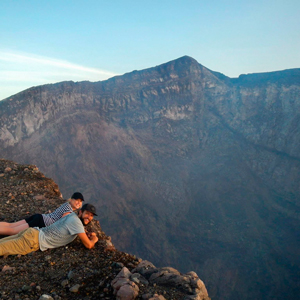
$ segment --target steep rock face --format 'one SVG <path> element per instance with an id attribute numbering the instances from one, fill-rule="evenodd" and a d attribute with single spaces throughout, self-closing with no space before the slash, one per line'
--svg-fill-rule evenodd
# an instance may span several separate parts
<path id="1" fill-rule="evenodd" d="M 78 189 L 99 208 L 102 227 L 114 238 L 118 247 L 146 258 L 159 265 L 172 264 L 184 272 L 194 268 L 204 280 L 211 296 L 220 299 L 294 299 L 299 291 L 296 278 L 299 274 L 299 237 L 296 232 L 299 225 L 299 141 L 300 69 L 262 74 L 242 75 L 238 78 L 232 79 L 203 67 L 190 57 L 184 57 L 169 63 L 142 71 L 136 71 L 101 82 L 66 82 L 32 88 L 0 102 L 0 155 L 6 158 L 39 165 L 41 170 L 56 180 L 64 195 Z"/>
<path id="2" fill-rule="evenodd" d="M 171 267 L 157 268 L 150 262 L 129 254 L 116 250 L 110 239 L 102 230 L 98 221 L 94 220 L 84 228 L 88 232 L 93 232 L 97 235 L 99 240 L 92 249 L 86 249 L 78 238 L 66 246 L 54 249 L 49 249 L 43 252 L 37 251 L 23 256 L 19 255 L 5 256 L 0 258 L 0 298 L 4 300 L 15 299 L 50 299 L 54 300 L 69 299 L 116 299 L 123 300 L 154 299 L 155 295 L 162 300 L 176 299 L 181 300 L 210 300 L 205 285 L 194 271 L 183 274 Z M 35 165 L 20 165 L 15 162 L 0 159 L 0 200 L 1 206 L 0 221 L 12 222 L 25 218 L 36 213 L 49 213 L 66 201 L 62 198 L 57 184 L 51 179 L 44 176 Z"/>

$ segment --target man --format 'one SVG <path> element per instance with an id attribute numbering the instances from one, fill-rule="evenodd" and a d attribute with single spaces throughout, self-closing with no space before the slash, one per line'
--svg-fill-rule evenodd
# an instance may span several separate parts
<path id="1" fill-rule="evenodd" d="M 90 204 L 84 204 L 81 209 L 78 216 L 74 212 L 67 215 L 51 225 L 40 229 L 34 228 L 29 228 L 24 230 L 18 234 L 1 239 L 0 240 L 0 256 L 20 254 L 24 255 L 37 250 L 45 251 L 50 248 L 55 248 L 63 246 L 70 243 L 78 236 L 86 248 L 90 249 L 93 248 L 98 239 L 95 233 L 91 233 L 89 236 L 85 233 L 84 226 L 88 225 L 96 214 L 96 210 L 94 206 Z"/>

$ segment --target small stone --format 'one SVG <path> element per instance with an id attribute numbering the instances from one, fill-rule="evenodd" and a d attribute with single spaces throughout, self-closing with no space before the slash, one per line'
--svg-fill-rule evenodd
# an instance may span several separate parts
<path id="1" fill-rule="evenodd" d="M 77 284 L 73 286 L 68 290 L 71 292 L 77 293 L 79 291 L 80 285 L 81 284 Z"/>
<path id="2" fill-rule="evenodd" d="M 2 268 L 2 272 L 10 271 L 14 271 L 15 269 L 15 267 L 11 267 L 7 265 L 6 265 Z"/>
<path id="3" fill-rule="evenodd" d="M 133 283 L 131 284 L 126 284 L 120 287 L 120 288 L 117 293 L 116 298 L 118 300 L 134 300 L 138 295 L 139 290 L 138 286 Z"/>
<path id="4" fill-rule="evenodd" d="M 98 286 L 101 287 L 103 287 L 105 285 L 105 281 L 101 281 Z"/>
<path id="5" fill-rule="evenodd" d="M 63 287 L 66 287 L 69 283 L 70 282 L 66 279 L 62 281 L 61 284 Z"/>
<path id="6" fill-rule="evenodd" d="M 132 263 L 128 263 L 127 266 L 133 268 L 136 266 Z"/>
<path id="7" fill-rule="evenodd" d="M 22 287 L 22 291 L 26 292 L 32 289 L 31 288 L 31 287 L 27 285 L 25 285 Z"/>
<path id="8" fill-rule="evenodd" d="M 185 274 L 188 275 L 189 275 L 194 278 L 199 278 L 197 274 L 198 273 L 193 272 L 195 271 L 191 271 Z"/>
<path id="9" fill-rule="evenodd" d="M 115 262 L 111 265 L 114 267 L 119 268 L 123 268 L 124 266 L 124 264 L 119 262 Z"/>
<path id="10" fill-rule="evenodd" d="M 69 271 L 68 276 L 67 274 L 68 279 L 72 279 L 74 276 L 75 275 L 73 271 Z"/>
<path id="11" fill-rule="evenodd" d="M 143 300 L 147 300 L 151 298 L 152 296 L 152 294 L 148 293 L 147 294 L 143 294 L 142 297 Z"/>
<path id="12" fill-rule="evenodd" d="M 131 279 L 131 280 L 137 284 L 141 283 L 140 282 L 138 278 L 134 277 Z"/>
<path id="13" fill-rule="evenodd" d="M 116 277 L 119 278 L 130 278 L 131 274 L 132 275 L 130 271 L 125 267 L 123 267 L 123 268 L 118 274 Z"/>
<path id="14" fill-rule="evenodd" d="M 49 296 L 51 295 L 44 294 L 38 299 L 41 300 L 54 300 L 53 297 Z"/>
<path id="15" fill-rule="evenodd" d="M 42 195 L 37 195 L 33 197 L 35 200 L 43 200 L 46 198 Z"/>

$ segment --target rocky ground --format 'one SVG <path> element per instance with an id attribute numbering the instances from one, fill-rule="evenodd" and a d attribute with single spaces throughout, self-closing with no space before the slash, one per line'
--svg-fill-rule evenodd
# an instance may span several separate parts
<path id="1" fill-rule="evenodd" d="M 0 299 L 114 299 L 127 300 L 134 299 L 185 299 L 209 300 L 204 284 L 193 271 L 184 275 L 172 268 L 157 268 L 152 264 L 137 257 L 117 250 L 112 243 L 110 239 L 101 229 L 99 222 L 95 220 L 88 226 L 87 230 L 96 232 L 100 240 L 93 249 L 87 250 L 77 238 L 73 243 L 61 248 L 49 250 L 45 252 L 37 251 L 24 256 L 9 256 L 0 258 Z M 0 221 L 6 221 L 13 222 L 36 213 L 45 213 L 53 210 L 65 201 L 62 197 L 58 187 L 51 179 L 47 178 L 33 165 L 21 165 L 5 160 L 0 160 L 0 199 L 1 203 L 0 216 Z"/>

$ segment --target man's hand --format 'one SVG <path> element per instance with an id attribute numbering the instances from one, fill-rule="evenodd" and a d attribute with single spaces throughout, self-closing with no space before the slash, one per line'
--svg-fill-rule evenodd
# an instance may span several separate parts
<path id="1" fill-rule="evenodd" d="M 87 234 L 89 239 L 95 243 L 98 241 L 98 237 L 97 237 L 96 233 L 92 232 L 90 232 Z"/>
<path id="2" fill-rule="evenodd" d="M 97 235 L 93 232 L 86 232 L 87 236 L 91 239 L 91 237 Z"/>
<path id="3" fill-rule="evenodd" d="M 82 233 L 78 234 L 79 237 L 86 248 L 90 249 L 94 247 L 95 243 L 97 243 L 98 239 L 98 238 L 94 232 L 90 232 L 92 233 Z"/>

